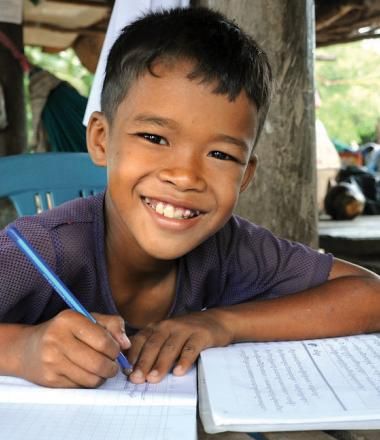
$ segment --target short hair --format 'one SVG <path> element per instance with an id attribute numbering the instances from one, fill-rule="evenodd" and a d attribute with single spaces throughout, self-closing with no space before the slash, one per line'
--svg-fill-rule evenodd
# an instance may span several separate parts
<path id="1" fill-rule="evenodd" d="M 188 75 L 189 80 L 199 79 L 201 83 L 217 83 L 213 93 L 224 94 L 232 101 L 244 90 L 249 100 L 255 104 L 258 111 L 258 125 L 256 141 L 263 126 L 268 109 L 272 91 L 272 75 L 270 66 L 266 55 L 253 39 L 235 24 L 220 13 L 203 7 L 177 8 L 149 13 L 125 27 L 109 52 L 101 97 L 101 108 L 110 124 L 118 107 L 127 95 L 129 88 L 138 77 L 147 71 L 156 76 L 152 70 L 154 62 L 184 59 L 194 62 L 194 68 Z"/>

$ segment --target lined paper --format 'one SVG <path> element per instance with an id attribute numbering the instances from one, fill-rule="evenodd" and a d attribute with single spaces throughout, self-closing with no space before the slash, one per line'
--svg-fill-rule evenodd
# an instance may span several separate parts
<path id="1" fill-rule="evenodd" d="M 38 386 L 18 378 L 8 377 L 0 377 L 0 438 L 10 440 L 52 440 L 123 440 L 127 439 L 152 440 L 196 440 L 196 371 L 194 369 L 186 375 L 181 377 L 169 375 L 159 384 L 147 384 L 135 385 L 127 381 L 122 373 L 107 381 L 97 389 L 51 389 Z"/>
<path id="2" fill-rule="evenodd" d="M 214 348 L 201 353 L 200 389 L 199 393 L 200 405 L 200 414 L 208 433 L 229 430 L 245 431 L 274 430 L 337 429 L 360 427 L 380 429 L 380 334 L 301 341 L 235 344 L 225 349 Z"/>

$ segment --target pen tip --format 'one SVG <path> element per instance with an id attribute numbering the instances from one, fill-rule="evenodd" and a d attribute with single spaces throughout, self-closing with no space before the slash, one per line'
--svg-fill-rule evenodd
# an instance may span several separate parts
<path id="1" fill-rule="evenodd" d="M 133 370 L 133 368 L 123 368 L 121 369 L 124 375 L 128 377 L 132 372 Z"/>

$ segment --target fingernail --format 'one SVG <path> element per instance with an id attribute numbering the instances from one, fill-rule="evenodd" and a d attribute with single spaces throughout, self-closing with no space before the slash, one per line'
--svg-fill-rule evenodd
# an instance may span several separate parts
<path id="1" fill-rule="evenodd" d="M 149 374 L 149 376 L 157 377 L 159 374 L 158 370 L 152 370 Z"/>
<path id="2" fill-rule="evenodd" d="M 184 373 L 184 370 L 182 366 L 176 366 L 173 370 L 173 374 L 176 375 L 180 375 Z"/>
<path id="3" fill-rule="evenodd" d="M 125 333 L 122 333 L 121 336 L 120 345 L 121 343 L 122 348 L 126 349 L 130 348 L 131 344 L 131 343 L 129 339 Z"/>
<path id="4" fill-rule="evenodd" d="M 144 377 L 143 372 L 141 370 L 137 369 L 132 372 L 133 377 L 136 379 L 143 379 Z"/>

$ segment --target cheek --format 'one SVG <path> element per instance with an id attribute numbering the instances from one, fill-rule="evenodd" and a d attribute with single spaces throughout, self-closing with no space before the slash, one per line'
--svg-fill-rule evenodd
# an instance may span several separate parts
<path id="1" fill-rule="evenodd" d="M 140 162 L 136 154 L 131 154 L 131 149 L 124 145 L 114 145 L 109 155 L 108 160 L 108 168 L 109 174 L 112 178 L 117 180 L 124 179 L 128 179 L 132 177 L 141 168 L 139 165 Z"/>
<path id="2" fill-rule="evenodd" d="M 217 196 L 219 202 L 219 206 L 226 212 L 231 211 L 234 209 L 237 203 L 240 191 L 240 187 L 241 177 L 237 177 L 233 179 L 220 179 L 215 181 L 216 183 L 214 187 L 214 190 Z"/>

